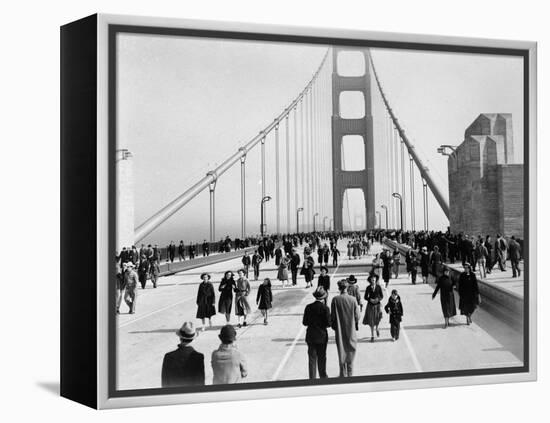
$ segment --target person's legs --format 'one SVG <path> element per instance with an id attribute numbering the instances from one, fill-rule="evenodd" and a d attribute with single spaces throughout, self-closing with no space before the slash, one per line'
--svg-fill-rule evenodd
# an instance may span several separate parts
<path id="1" fill-rule="evenodd" d="M 400 323 L 398 320 L 394 325 L 394 329 L 395 339 L 397 340 L 399 339 L 400 331 Z"/>
<path id="2" fill-rule="evenodd" d="M 319 377 L 322 378 L 326 378 L 328 377 L 326 371 L 326 357 L 327 343 L 323 343 L 325 344 L 316 344 L 317 361 L 318 367 Z"/>
<path id="3" fill-rule="evenodd" d="M 346 376 L 349 377 L 353 376 L 353 363 L 355 355 L 355 351 L 351 351 L 346 353 Z"/>
<path id="4" fill-rule="evenodd" d="M 117 289 L 116 292 L 116 310 L 117 314 L 118 314 L 120 310 L 120 306 L 123 296 L 123 292 L 121 289 Z"/>
<path id="5" fill-rule="evenodd" d="M 230 322 L 230 313 L 225 313 L 226 321 L 229 325 Z"/>
<path id="6" fill-rule="evenodd" d="M 308 343 L 308 362 L 309 378 L 311 379 L 315 379 L 316 377 L 317 365 L 318 356 L 317 358 L 317 350 L 316 345 Z"/>

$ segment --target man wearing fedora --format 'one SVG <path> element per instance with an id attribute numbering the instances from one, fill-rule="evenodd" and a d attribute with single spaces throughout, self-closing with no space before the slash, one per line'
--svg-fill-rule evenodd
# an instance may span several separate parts
<path id="1" fill-rule="evenodd" d="M 329 307 L 325 303 L 328 294 L 321 285 L 312 293 L 316 300 L 312 303 L 307 305 L 304 311 L 303 320 L 303 325 L 307 327 L 306 336 L 305 340 L 308 346 L 309 368 L 309 379 L 316 379 L 317 368 L 320 378 L 327 378 L 326 367 L 326 354 L 328 339 L 327 328 L 331 326 L 331 319 Z"/>
<path id="2" fill-rule="evenodd" d="M 338 288 L 341 294 L 334 297 L 331 304 L 331 326 L 335 333 L 335 337 L 339 360 L 340 372 L 340 377 L 350 377 L 353 373 L 353 363 L 355 355 L 357 342 L 357 333 L 358 329 L 360 312 L 356 299 L 350 296 L 347 292 L 348 283 L 346 279 L 338 280 Z"/>
<path id="3" fill-rule="evenodd" d="M 219 348 L 212 353 L 211 361 L 213 372 L 213 384 L 230 384 L 237 383 L 247 376 L 247 366 L 243 354 L 239 351 L 234 343 L 236 336 L 236 331 L 232 325 L 226 325 L 222 327 L 218 336 L 221 341 Z"/>
<path id="4" fill-rule="evenodd" d="M 123 274 L 125 288 L 124 299 L 125 302 L 129 308 L 129 314 L 134 314 L 135 312 L 137 298 L 137 294 L 138 276 L 134 269 L 135 265 L 131 261 L 123 264 L 124 272 L 124 276 Z"/>
<path id="5" fill-rule="evenodd" d="M 189 386 L 200 386 L 205 384 L 204 361 L 204 355 L 198 352 L 192 347 L 189 344 L 196 338 L 197 334 L 196 330 L 192 322 L 185 322 L 182 326 L 176 333 L 180 339 L 180 343 L 177 350 L 167 353 L 164 357 L 161 375 L 162 387 Z"/>

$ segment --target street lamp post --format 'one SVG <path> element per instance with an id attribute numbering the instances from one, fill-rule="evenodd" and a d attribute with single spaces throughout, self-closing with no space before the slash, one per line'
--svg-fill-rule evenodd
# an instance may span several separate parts
<path id="1" fill-rule="evenodd" d="M 269 196 L 264 196 L 261 201 L 261 235 L 263 239 L 264 233 L 264 206 L 265 202 L 270 201 L 272 198 Z"/>
<path id="2" fill-rule="evenodd" d="M 380 230 L 381 226 L 381 213 L 378 211 L 375 212 L 378 217 L 378 227 Z"/>
<path id="3" fill-rule="evenodd" d="M 304 211 L 303 207 L 301 207 L 297 209 L 296 214 L 296 233 L 299 233 L 299 213 Z"/>
<path id="4" fill-rule="evenodd" d="M 319 214 L 320 213 L 315 213 L 313 216 L 313 232 L 316 232 L 315 224 L 316 222 L 316 218 Z"/>
<path id="5" fill-rule="evenodd" d="M 402 232 L 404 227 L 403 224 L 403 201 L 402 196 L 398 193 L 392 193 L 392 195 L 393 197 L 398 199 L 400 203 L 400 218 L 401 226 L 401 230 Z"/>
<path id="6" fill-rule="evenodd" d="M 388 209 L 386 205 L 381 205 L 381 208 L 385 210 L 385 215 L 386 219 L 385 219 L 386 221 L 385 228 L 387 231 L 388 227 Z"/>

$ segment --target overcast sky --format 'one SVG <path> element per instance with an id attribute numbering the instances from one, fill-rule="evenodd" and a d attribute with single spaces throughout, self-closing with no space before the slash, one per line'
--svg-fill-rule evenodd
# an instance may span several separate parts
<path id="1" fill-rule="evenodd" d="M 199 38 L 118 34 L 118 148 L 127 148 L 134 154 L 135 222 L 137 226 L 192 185 L 253 137 L 285 108 L 309 81 L 325 54 L 328 46 L 205 39 Z M 517 161 L 522 161 L 523 108 L 522 59 L 508 57 L 373 49 L 373 58 L 389 101 L 409 137 L 414 143 L 438 185 L 447 193 L 447 161 L 435 151 L 440 144 L 458 145 L 463 140 L 465 128 L 481 113 L 512 113 Z M 145 239 L 162 245 L 172 240 L 198 241 L 209 237 L 209 207 L 207 189 Z M 221 178 L 216 189 L 216 236 L 238 236 L 240 232 L 240 166 L 236 165 Z M 387 172 L 387 119 L 373 81 L 372 88 L 375 144 L 376 206 L 388 203 Z M 247 157 L 247 233 L 259 233 L 259 203 L 261 198 L 260 151 L 258 147 Z M 328 152 L 330 77 L 331 68 L 326 67 L 320 83 L 326 108 L 324 149 Z M 268 155 L 266 193 L 274 193 L 274 136 L 265 142 Z M 430 228 L 443 229 L 449 223 L 430 194 Z M 362 195 L 350 192 L 343 212 L 350 215 L 361 214 Z M 361 150 L 351 144 L 345 144 L 346 166 L 361 166 Z M 417 208 L 416 227 L 422 226 L 421 187 L 417 181 L 416 200 Z M 274 204 L 268 204 L 265 211 L 269 232 L 274 230 Z M 353 72 L 356 64 L 352 61 L 342 61 L 342 72 Z M 319 216 L 330 216 L 332 208 L 330 201 L 325 201 Z M 322 161 L 326 180 L 331 180 L 327 153 Z M 346 108 L 352 114 L 357 107 L 351 100 Z M 327 182 L 324 197 L 330 198 L 331 184 Z M 284 153 L 284 128 L 281 128 L 281 152 Z M 286 182 L 282 179 L 281 193 L 284 199 Z M 281 228 L 286 229 L 286 214 L 281 220 Z M 291 157 L 291 181 L 295 180 L 293 173 L 294 163 Z M 294 227 L 295 216 L 293 204 L 291 222 Z M 410 226 L 410 214 L 407 210 L 407 226 Z M 286 203 L 282 202 L 281 209 L 286 211 Z"/>

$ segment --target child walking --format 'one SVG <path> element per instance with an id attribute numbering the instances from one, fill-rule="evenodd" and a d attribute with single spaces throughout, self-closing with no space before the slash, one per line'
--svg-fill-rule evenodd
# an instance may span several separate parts
<path id="1" fill-rule="evenodd" d="M 390 317 L 390 331 L 393 341 L 399 340 L 400 324 L 402 319 L 403 313 L 403 308 L 400 297 L 397 290 L 393 289 L 390 297 L 384 309 L 388 313 Z"/>
<path id="2" fill-rule="evenodd" d="M 258 288 L 256 302 L 261 313 L 264 318 L 264 325 L 268 325 L 268 309 L 272 308 L 272 298 L 271 283 L 269 278 L 265 278 L 262 284 Z"/>

